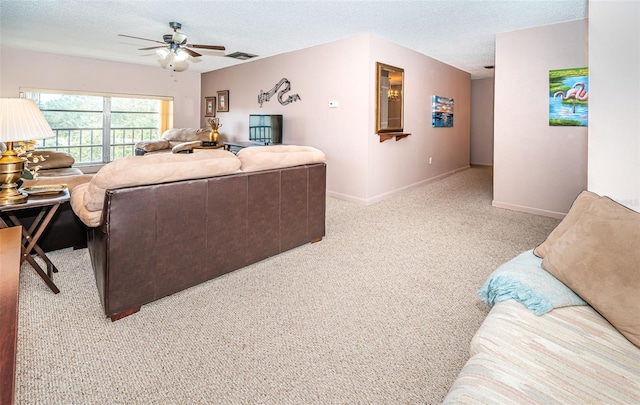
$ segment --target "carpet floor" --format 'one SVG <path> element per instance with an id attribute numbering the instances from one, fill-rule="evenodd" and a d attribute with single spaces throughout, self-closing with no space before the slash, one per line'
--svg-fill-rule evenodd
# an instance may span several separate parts
<path id="1" fill-rule="evenodd" d="M 308 244 L 141 307 L 140 312 L 113 323 L 102 312 L 87 249 L 51 252 L 49 256 L 60 269 L 53 279 L 62 291 L 55 296 L 26 263 L 21 271 L 16 390 L 16 404 L 439 404 L 467 359 L 469 343 L 488 311 L 475 294 L 487 277 L 500 264 L 543 241 L 559 220 L 492 207 L 492 168 L 473 167 L 436 182 L 423 185 L 368 207 L 328 197 L 326 237 L 320 243 Z"/>

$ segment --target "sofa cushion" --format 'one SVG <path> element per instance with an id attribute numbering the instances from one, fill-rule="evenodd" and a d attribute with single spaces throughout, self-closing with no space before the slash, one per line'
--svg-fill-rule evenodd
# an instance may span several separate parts
<path id="1" fill-rule="evenodd" d="M 304 164 L 321 163 L 325 162 L 326 158 L 323 152 L 315 148 L 307 146 L 287 145 L 270 145 L 268 146 L 259 146 L 243 148 L 237 155 L 242 164 L 241 169 L 245 172 L 260 171 L 258 170 L 272 169 L 295 166 Z"/>
<path id="2" fill-rule="evenodd" d="M 141 149 L 147 152 L 152 152 L 165 149 L 170 149 L 170 144 L 168 140 L 162 139 L 152 140 L 142 141 L 136 142 L 135 146 L 137 149 Z"/>
<path id="3" fill-rule="evenodd" d="M 625 404 L 640 403 L 640 351 L 615 330 L 605 319 L 589 306 L 575 306 L 559 308 L 538 317 L 514 301 L 508 300 L 495 305 L 473 338 L 470 351 L 471 357 L 452 386 L 443 404 Z"/>
<path id="4" fill-rule="evenodd" d="M 106 190 L 133 186 L 155 184 L 183 180 L 209 177 L 237 172 L 241 166 L 238 158 L 230 152 L 222 150 L 207 150 L 197 154 L 156 154 L 148 156 L 132 156 L 119 159 L 109 163 L 101 168 L 92 179 L 86 188 L 82 188 L 83 198 L 83 205 L 90 211 L 103 210 L 104 195 Z"/>
<path id="5" fill-rule="evenodd" d="M 597 194 L 587 191 L 582 191 L 574 201 L 568 213 L 560 223 L 548 236 L 544 242 L 534 249 L 534 254 L 539 257 L 543 258 L 558 238 L 562 236 L 580 217 L 589 207 L 592 202 L 599 198 Z"/>
<path id="6" fill-rule="evenodd" d="M 181 142 L 201 140 L 208 140 L 209 138 L 210 130 L 202 128 L 174 128 L 166 130 L 162 135 L 161 138 L 167 141 Z"/>
<path id="7" fill-rule="evenodd" d="M 60 151 L 48 150 L 35 150 L 32 152 L 36 155 L 42 155 L 45 159 L 36 163 L 40 166 L 40 170 L 56 169 L 69 168 L 75 163 L 75 159 L 71 154 L 64 152 Z"/>
<path id="8" fill-rule="evenodd" d="M 606 197 L 601 197 L 591 203 L 589 207 L 568 230 L 559 237 L 545 256 L 542 266 L 579 295 L 601 314 L 631 342 L 640 348 L 640 214 L 617 203 Z"/>

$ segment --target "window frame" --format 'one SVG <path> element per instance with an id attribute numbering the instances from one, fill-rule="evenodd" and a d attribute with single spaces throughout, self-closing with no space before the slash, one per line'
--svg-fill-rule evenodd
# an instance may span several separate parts
<path id="1" fill-rule="evenodd" d="M 146 95 L 102 92 L 65 90 L 22 87 L 19 89 L 20 98 L 26 98 L 27 93 L 62 95 L 91 96 L 102 98 L 102 111 L 77 111 L 80 113 L 102 113 L 102 135 L 101 139 L 102 155 L 102 161 L 86 162 L 78 162 L 76 166 L 90 167 L 95 166 L 99 167 L 114 160 L 111 156 L 111 149 L 119 145 L 111 143 L 112 139 L 112 130 L 111 126 L 112 118 L 111 102 L 113 98 L 146 99 L 156 100 L 161 102 L 159 111 L 157 112 L 159 120 L 159 134 L 161 134 L 167 129 L 173 127 L 173 96 Z M 44 110 L 47 111 L 68 111 L 73 112 L 73 110 Z M 126 111 L 117 111 L 114 113 L 131 113 Z M 156 112 L 139 112 L 144 114 L 156 113 Z"/>

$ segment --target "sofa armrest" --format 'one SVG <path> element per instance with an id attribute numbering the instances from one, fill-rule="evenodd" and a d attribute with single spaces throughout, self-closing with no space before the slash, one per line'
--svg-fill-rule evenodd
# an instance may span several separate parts
<path id="1" fill-rule="evenodd" d="M 189 152 L 191 152 L 195 146 L 199 146 L 200 145 L 202 141 L 188 141 L 190 142 L 185 142 L 179 143 L 172 148 L 172 153 Z"/>
<path id="2" fill-rule="evenodd" d="M 70 195 L 70 203 L 73 211 L 80 220 L 88 227 L 96 227 L 100 225 L 102 217 L 102 210 L 98 210 L 92 211 L 87 208 L 84 203 L 85 194 L 89 193 L 88 189 L 89 183 L 83 183 L 73 189 Z"/>
<path id="3" fill-rule="evenodd" d="M 151 152 L 164 149 L 170 149 L 170 145 L 168 141 L 164 139 L 158 139 L 156 140 L 140 141 L 135 144 L 135 149 L 140 149 L 146 152 Z"/>

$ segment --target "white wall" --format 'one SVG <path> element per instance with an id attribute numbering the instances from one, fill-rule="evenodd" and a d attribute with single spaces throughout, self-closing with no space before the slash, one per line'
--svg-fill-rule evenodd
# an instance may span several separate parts
<path id="1" fill-rule="evenodd" d="M 494 162 L 493 154 L 494 146 L 494 78 L 488 78 L 484 79 L 471 80 L 471 113 L 470 160 L 471 164 L 480 165 L 492 166 Z"/>
<path id="2" fill-rule="evenodd" d="M 496 38 L 495 73 L 494 147 L 494 206 L 561 218 L 567 212 L 576 196 L 587 187 L 587 127 L 553 127 L 548 125 L 549 70 L 588 66 L 588 32 L 587 19 L 498 34 Z M 590 85 L 596 80 L 590 80 Z"/>
<path id="3" fill-rule="evenodd" d="M 59 90 L 69 90 L 143 95 L 168 96 L 174 97 L 174 127 L 198 127 L 200 123 L 200 73 L 188 72 L 177 73 L 157 67 L 151 67 L 132 64 L 105 61 L 20 50 L 3 46 L 0 50 L 0 97 L 18 97 L 20 87 Z"/>
<path id="4" fill-rule="evenodd" d="M 221 133 L 223 140 L 248 140 L 248 117 L 249 113 L 284 114 L 283 143 L 314 146 L 325 152 L 328 162 L 327 186 L 329 195 L 366 204 L 388 197 L 408 187 L 446 175 L 469 165 L 469 132 L 470 80 L 469 74 L 375 36 L 365 34 L 326 44 L 202 74 L 202 97 L 213 96 L 220 90 L 230 90 L 230 112 L 217 114 L 222 124 Z M 375 61 L 385 63 L 405 69 L 405 131 L 413 134 L 399 141 L 391 140 L 380 143 L 374 127 L 375 103 Z M 453 128 L 431 129 L 431 98 L 433 94 L 455 98 L 455 123 Z M 302 100 L 283 106 L 274 97 L 260 109 L 257 99 L 259 92 L 270 90 L 282 77 L 291 81 L 291 91 L 284 96 L 298 93 Z M 328 108 L 329 101 L 338 101 L 339 108 Z M 428 164 L 428 156 L 433 156 L 433 165 Z"/>
<path id="5" fill-rule="evenodd" d="M 626 206 L 640 212 L 640 1 L 589 1 L 589 31 L 590 35 L 589 54 L 590 77 L 589 126 L 589 153 L 588 184 L 589 190 L 602 195 L 606 195 Z"/>

